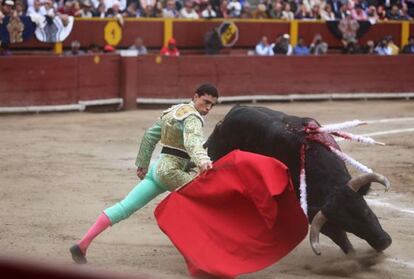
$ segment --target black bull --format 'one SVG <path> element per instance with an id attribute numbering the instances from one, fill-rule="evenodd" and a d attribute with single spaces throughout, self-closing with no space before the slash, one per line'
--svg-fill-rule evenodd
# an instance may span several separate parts
<path id="1" fill-rule="evenodd" d="M 346 232 L 352 233 L 365 240 L 377 251 L 381 251 L 387 248 L 391 243 L 391 238 L 382 228 L 376 216 L 367 204 L 363 197 L 368 191 L 371 182 L 378 182 L 388 187 L 389 183 L 387 179 L 381 175 L 375 173 L 362 175 L 356 178 L 352 178 L 342 160 L 320 143 L 307 140 L 304 126 L 312 122 L 320 126 L 316 121 L 310 118 L 302 118 L 288 115 L 262 107 L 253 107 L 235 106 L 216 126 L 205 144 L 213 161 L 236 149 L 262 154 L 276 158 L 284 163 L 289 169 L 298 199 L 299 199 L 300 151 L 302 144 L 306 143 L 308 147 L 305 154 L 305 164 L 307 188 L 308 218 L 311 223 L 310 238 L 312 248 L 316 254 L 320 254 L 319 241 L 319 231 L 330 238 L 346 253 L 353 251 L 353 247 L 348 238 Z M 332 136 L 323 133 L 323 137 L 339 148 Z"/>

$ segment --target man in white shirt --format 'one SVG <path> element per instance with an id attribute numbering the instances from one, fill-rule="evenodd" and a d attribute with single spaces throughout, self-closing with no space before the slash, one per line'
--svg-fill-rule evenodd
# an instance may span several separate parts
<path id="1" fill-rule="evenodd" d="M 256 45 L 255 50 L 256 55 L 263 56 L 273 56 L 274 54 L 272 46 L 268 43 L 268 38 L 265 36 L 263 36 L 260 42 Z"/>
<path id="2" fill-rule="evenodd" d="M 46 11 L 45 7 L 41 4 L 40 0 L 34 0 L 33 5 L 34 6 L 29 7 L 27 11 L 27 14 L 28 16 L 33 15 L 39 15 L 44 16 L 46 15 Z"/>
<path id="3" fill-rule="evenodd" d="M 184 2 L 184 9 L 183 7 L 180 11 L 180 16 L 181 18 L 194 19 L 199 19 L 199 15 L 197 13 L 194 9 L 194 4 L 192 0 L 188 0 Z"/>

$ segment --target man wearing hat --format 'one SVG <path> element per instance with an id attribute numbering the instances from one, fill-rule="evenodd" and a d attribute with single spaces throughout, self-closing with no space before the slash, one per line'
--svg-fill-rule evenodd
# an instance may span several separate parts
<path id="1" fill-rule="evenodd" d="M 2 9 L 1 11 L 4 16 L 11 16 L 12 14 L 13 9 L 14 5 L 14 1 L 12 0 L 3 0 L 2 3 Z"/>
<path id="2" fill-rule="evenodd" d="M 160 54 L 160 55 L 167 56 L 178 56 L 181 54 L 176 46 L 176 41 L 174 38 L 170 38 L 167 43 L 167 46 L 165 46 L 161 49 Z"/>

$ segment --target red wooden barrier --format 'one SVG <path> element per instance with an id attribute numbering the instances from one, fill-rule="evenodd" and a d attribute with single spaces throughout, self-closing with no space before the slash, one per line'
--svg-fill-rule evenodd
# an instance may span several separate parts
<path id="1" fill-rule="evenodd" d="M 291 94 L 340 93 L 359 93 L 412 92 L 414 87 L 411 70 L 414 65 L 414 56 L 394 56 L 390 57 L 364 56 L 332 55 L 328 56 L 290 57 L 274 57 L 222 56 L 218 57 L 188 56 L 178 58 L 168 57 L 163 58 L 160 64 L 156 63 L 154 57 L 141 57 L 138 66 L 138 74 L 136 78 L 139 85 L 138 96 L 148 98 L 168 98 L 189 97 L 196 86 L 202 82 L 211 82 L 218 85 L 223 96 L 258 95 Z"/>
<path id="2" fill-rule="evenodd" d="M 136 98 L 190 98 L 198 84 L 209 82 L 217 85 L 222 96 L 267 95 L 332 93 L 392 93 L 413 92 L 414 84 L 412 73 L 414 66 L 414 55 L 387 56 L 335 55 L 299 57 L 276 56 L 272 57 L 237 56 L 199 56 L 163 57 L 160 61 L 156 56 L 122 57 L 114 55 L 87 56 L 76 57 L 41 56 L 9 57 L 0 57 L 0 107 L 73 104 L 88 100 L 122 98 L 126 108 L 136 108 Z"/>
<path id="3" fill-rule="evenodd" d="M 120 76 L 120 59 L 118 55 L 108 55 L 88 56 L 78 57 L 40 56 L 28 56 L 2 57 L 0 64 L 0 106 L 23 106 L 52 105 L 73 104 L 79 101 L 96 99 L 115 98 L 119 98 Z"/>

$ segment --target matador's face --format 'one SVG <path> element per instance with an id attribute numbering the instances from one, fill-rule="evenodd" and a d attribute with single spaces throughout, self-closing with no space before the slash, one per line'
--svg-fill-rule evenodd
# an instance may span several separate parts
<path id="1" fill-rule="evenodd" d="M 197 94 L 195 94 L 193 99 L 194 105 L 194 106 L 198 112 L 202 115 L 207 115 L 209 112 L 217 102 L 217 98 L 210 95 L 204 95 L 200 96 Z"/>

